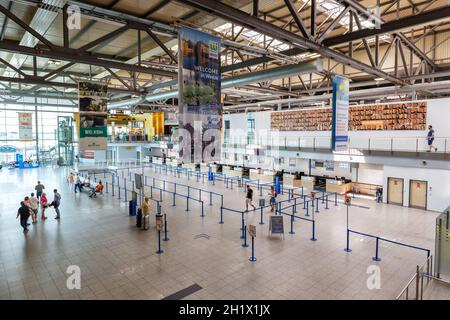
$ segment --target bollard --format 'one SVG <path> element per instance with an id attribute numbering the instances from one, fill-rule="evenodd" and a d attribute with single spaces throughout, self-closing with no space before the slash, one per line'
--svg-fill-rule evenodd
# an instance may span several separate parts
<path id="1" fill-rule="evenodd" d="M 293 230 L 294 216 L 292 213 L 291 217 L 290 226 L 291 224 L 291 229 L 289 233 L 290 234 L 295 234 L 295 232 Z"/>
<path id="2" fill-rule="evenodd" d="M 220 214 L 220 219 L 219 224 L 224 224 L 223 217 L 223 207 L 221 207 Z"/>
<path id="3" fill-rule="evenodd" d="M 249 245 L 247 243 L 247 231 L 246 233 L 247 229 L 247 226 L 244 226 L 244 244 L 243 242 L 242 247 L 248 247 Z"/>
<path id="4" fill-rule="evenodd" d="M 241 220 L 241 231 L 242 231 L 240 239 L 243 239 L 244 237 L 244 228 L 245 224 L 244 219 L 244 212 L 242 212 L 241 215 L 242 215 Z"/>
<path id="5" fill-rule="evenodd" d="M 315 236 L 315 220 L 313 220 L 312 223 L 312 237 L 309 239 L 312 241 L 316 241 L 317 239 Z"/>
<path id="6" fill-rule="evenodd" d="M 349 252 L 353 251 L 349 248 L 349 239 L 350 231 L 351 230 L 347 229 L 347 234 L 346 245 L 347 245 L 345 249 L 344 250 L 345 252 Z"/>
<path id="7" fill-rule="evenodd" d="M 252 235 L 252 255 L 249 259 L 249 261 L 252 261 L 253 262 L 257 260 L 254 253 L 254 238 Z"/>
<path id="8" fill-rule="evenodd" d="M 381 261 L 381 258 L 379 256 L 379 237 L 376 237 L 376 249 L 375 256 L 371 259 L 374 261 Z"/>
<path id="9" fill-rule="evenodd" d="M 306 212 L 305 216 L 309 216 L 309 201 L 306 201 Z M 314 208 L 312 208 L 313 210 L 314 212 Z"/>
<path id="10" fill-rule="evenodd" d="M 263 207 L 260 207 L 260 220 L 259 224 L 261 225 L 264 224 L 263 217 Z"/>
<path id="11" fill-rule="evenodd" d="M 165 213 L 164 215 L 164 236 L 163 241 L 167 241 L 170 240 L 167 235 L 168 232 L 167 227 L 167 218 Z"/>
<path id="12" fill-rule="evenodd" d="M 158 230 L 158 251 L 157 249 L 156 254 L 161 254 L 165 251 L 161 250 L 161 232 L 162 231 Z"/>

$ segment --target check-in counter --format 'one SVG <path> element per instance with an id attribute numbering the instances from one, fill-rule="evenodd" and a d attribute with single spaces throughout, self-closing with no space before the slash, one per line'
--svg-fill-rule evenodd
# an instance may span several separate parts
<path id="1" fill-rule="evenodd" d="M 243 175 L 244 169 L 241 167 L 234 167 L 233 170 L 233 176 L 237 176 L 242 177 Z"/>
<path id="2" fill-rule="evenodd" d="M 178 167 L 178 166 L 181 162 L 180 160 L 176 159 L 172 159 L 170 160 L 166 160 L 166 164 L 170 166 L 177 167 Z"/>
<path id="3" fill-rule="evenodd" d="M 182 164 L 182 168 L 189 169 L 193 171 L 197 170 L 196 169 L 196 165 L 198 164 L 194 163 L 185 163 L 187 164 Z"/>
<path id="4" fill-rule="evenodd" d="M 301 181 L 302 180 L 294 178 L 296 177 L 295 175 L 287 174 L 283 174 L 283 185 L 290 187 L 296 188 L 301 186 Z"/>
<path id="5" fill-rule="evenodd" d="M 271 171 L 267 170 L 260 174 L 260 179 L 259 177 L 260 183 L 273 183 L 274 181 L 274 177 L 276 174 L 276 172 L 275 171 Z"/>
<path id="6" fill-rule="evenodd" d="M 163 159 L 159 157 L 152 157 L 152 163 L 159 164 L 163 164 Z"/>
<path id="7" fill-rule="evenodd" d="M 250 169 L 249 172 L 249 179 L 252 180 L 258 180 L 260 179 L 260 175 L 261 171 L 260 169 Z"/>
<path id="8" fill-rule="evenodd" d="M 222 174 L 227 175 L 225 176 L 230 177 L 234 176 L 234 172 L 233 168 L 229 167 L 231 166 L 223 165 L 222 168 Z"/>
<path id="9" fill-rule="evenodd" d="M 307 189 L 313 190 L 315 185 L 315 179 L 317 178 L 310 176 L 302 176 L 301 179 L 301 186 Z"/>
<path id="10" fill-rule="evenodd" d="M 341 180 L 327 179 L 326 182 L 326 191 L 334 193 L 335 192 L 339 194 L 344 194 L 352 190 L 352 183 L 345 183 L 345 182 Z"/>

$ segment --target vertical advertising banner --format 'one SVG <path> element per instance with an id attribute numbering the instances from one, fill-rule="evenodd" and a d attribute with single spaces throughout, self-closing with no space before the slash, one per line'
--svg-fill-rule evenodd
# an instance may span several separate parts
<path id="1" fill-rule="evenodd" d="M 179 118 L 179 129 L 177 133 L 180 147 L 179 155 L 185 163 L 196 162 L 208 162 L 220 160 L 220 133 L 222 122 L 220 55 L 220 46 L 221 42 L 219 38 L 190 28 L 182 27 L 179 33 Z"/>
<path id="2" fill-rule="evenodd" d="M 19 125 L 19 139 L 22 141 L 28 141 L 32 140 L 32 113 L 18 113 Z"/>
<path id="3" fill-rule="evenodd" d="M 332 144 L 331 148 L 335 151 L 347 151 L 349 146 L 348 145 L 349 140 L 348 137 L 348 130 L 349 108 L 349 80 L 343 77 L 335 76 L 333 79 L 332 111 Z"/>
<path id="4" fill-rule="evenodd" d="M 90 82 L 79 82 L 79 134 L 80 132 L 79 147 L 80 151 L 107 150 L 107 85 Z"/>

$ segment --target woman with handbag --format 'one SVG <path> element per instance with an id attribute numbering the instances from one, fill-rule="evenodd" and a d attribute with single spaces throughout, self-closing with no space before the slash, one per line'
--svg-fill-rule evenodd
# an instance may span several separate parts
<path id="1" fill-rule="evenodd" d="M 45 193 L 44 192 L 41 196 L 40 202 L 41 204 L 41 219 L 44 220 L 48 218 L 45 215 L 45 211 L 47 207 L 48 209 L 48 201 Z"/>

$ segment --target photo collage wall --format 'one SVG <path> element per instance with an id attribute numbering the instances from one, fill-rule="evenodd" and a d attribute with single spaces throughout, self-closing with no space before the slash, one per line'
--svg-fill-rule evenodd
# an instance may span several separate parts
<path id="1" fill-rule="evenodd" d="M 349 108 L 349 130 L 353 131 L 372 130 L 426 130 L 427 102 L 406 102 L 404 103 L 367 105 L 361 106 L 354 106 Z M 271 112 L 271 129 L 277 131 L 330 131 L 332 127 L 332 110 L 328 108 L 320 109 L 308 109 L 292 111 Z"/>

